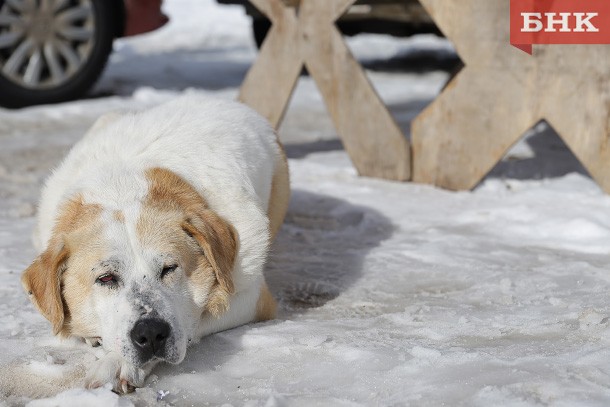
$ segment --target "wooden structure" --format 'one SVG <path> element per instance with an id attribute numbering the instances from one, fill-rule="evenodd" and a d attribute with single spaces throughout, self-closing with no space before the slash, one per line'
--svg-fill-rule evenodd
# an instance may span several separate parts
<path id="1" fill-rule="evenodd" d="M 610 60 L 610 45 L 555 45 L 536 47 L 533 57 L 511 46 L 509 39 L 509 2 L 482 0 L 420 0 L 441 30 L 454 44 L 466 67 L 452 80 L 442 93 L 414 122 L 412 128 L 413 180 L 452 189 L 469 189 L 476 186 L 526 130 L 544 118 L 548 121 L 604 190 L 610 193 L 610 82 L 606 62 Z M 354 59 L 334 23 L 356 0 L 249 0 L 274 23 L 258 58 L 246 77 L 239 98 L 268 118 L 275 127 L 279 126 L 304 64 L 318 85 L 339 134 L 360 175 L 407 181 L 411 176 L 411 161 L 409 144 L 374 90 L 358 62 Z"/>
<path id="2" fill-rule="evenodd" d="M 532 56 L 509 45 L 509 2 L 484 0 L 420 0 L 445 35 L 452 41 L 465 64 L 465 68 L 458 74 L 435 101 L 414 121 L 412 129 L 413 167 L 414 182 L 428 183 L 451 189 L 469 189 L 475 186 L 493 167 L 526 130 L 542 119 L 546 119 L 558 133 L 593 177 L 606 192 L 610 192 L 610 75 L 607 68 L 610 57 L 610 45 L 559 45 L 535 46 Z"/>
<path id="3" fill-rule="evenodd" d="M 360 64 L 355 60 L 334 23 L 356 0 L 249 0 L 272 21 L 272 27 L 261 48 L 259 57 L 248 73 L 242 86 L 239 98 L 268 118 L 275 127 L 279 126 L 304 64 L 318 86 L 342 141 L 356 168 L 361 175 L 404 181 L 410 179 L 410 154 L 408 142 L 368 80 Z"/>

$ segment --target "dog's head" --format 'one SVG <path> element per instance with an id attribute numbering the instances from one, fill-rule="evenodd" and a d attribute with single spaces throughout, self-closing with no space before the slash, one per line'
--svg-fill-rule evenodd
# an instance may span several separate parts
<path id="1" fill-rule="evenodd" d="M 137 367 L 156 360 L 178 363 L 184 358 L 187 343 L 193 336 L 203 313 L 219 316 L 227 309 L 233 289 L 232 273 L 238 249 L 238 238 L 235 229 L 208 207 L 200 195 L 185 181 L 170 171 L 152 168 L 146 175 L 148 183 L 146 195 L 141 201 L 120 209 L 108 208 L 99 203 L 87 203 L 78 193 L 62 205 L 52 236 L 46 249 L 23 274 L 22 283 L 39 311 L 51 322 L 55 334 L 99 339 L 106 350 L 118 352 Z"/>

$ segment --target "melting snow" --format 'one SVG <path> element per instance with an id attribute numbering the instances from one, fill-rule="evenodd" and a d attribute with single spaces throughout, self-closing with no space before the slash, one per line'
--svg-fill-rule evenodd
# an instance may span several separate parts
<path id="1" fill-rule="evenodd" d="M 193 346 L 182 365 L 157 367 L 143 388 L 123 398 L 105 388 L 89 391 L 81 387 L 84 372 L 100 350 L 51 339 L 49 326 L 30 304 L 19 283 L 19 274 L 35 256 L 30 241 L 36 202 L 44 177 L 99 114 L 110 110 L 138 108 L 159 103 L 183 92 L 204 92 L 231 99 L 255 55 L 247 19 L 240 7 L 219 7 L 211 0 L 170 0 L 165 2 L 173 21 L 167 28 L 143 37 L 118 42 L 110 64 L 95 92 L 114 95 L 59 105 L 0 112 L 0 277 L 0 391 L 8 405 L 29 403 L 33 406 L 227 405 L 266 406 L 307 405 L 461 405 L 562 406 L 610 404 L 610 310 L 608 299 L 610 247 L 610 201 L 542 124 L 536 127 L 475 192 L 449 192 L 422 185 L 395 183 L 357 177 L 336 136 L 311 78 L 303 76 L 280 133 L 290 157 L 293 194 L 287 219 L 272 250 L 266 276 L 281 308 L 278 319 L 216 334 Z M 440 89 L 448 74 L 434 69 L 427 73 L 369 71 L 371 79 L 403 128 Z M 357 54 L 374 66 L 376 58 L 407 57 L 416 49 L 432 49 L 442 56 L 451 51 L 447 42 L 429 37 L 401 40 L 363 35 L 349 42 Z"/>

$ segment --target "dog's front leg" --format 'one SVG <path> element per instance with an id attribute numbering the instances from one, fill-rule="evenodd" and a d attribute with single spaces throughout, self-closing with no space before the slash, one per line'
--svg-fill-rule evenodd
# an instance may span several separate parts
<path id="1" fill-rule="evenodd" d="M 111 383 L 114 391 L 119 394 L 124 394 L 133 392 L 136 387 L 143 387 L 146 378 L 156 363 L 149 363 L 145 366 L 141 367 L 137 367 L 126 361 L 117 352 L 109 352 L 97 361 L 88 372 L 85 379 L 85 388 L 95 388 L 100 387 L 107 383 Z"/>

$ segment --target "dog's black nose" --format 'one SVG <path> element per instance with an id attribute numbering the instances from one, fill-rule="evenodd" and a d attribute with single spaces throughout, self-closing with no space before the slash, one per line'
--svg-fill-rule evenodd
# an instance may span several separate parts
<path id="1" fill-rule="evenodd" d="M 165 344 L 171 330 L 169 325 L 165 321 L 155 318 L 153 319 L 142 319 L 136 322 L 130 334 L 131 339 L 135 347 L 138 351 L 142 360 L 146 361 L 155 356 L 163 357 L 165 353 Z"/>

